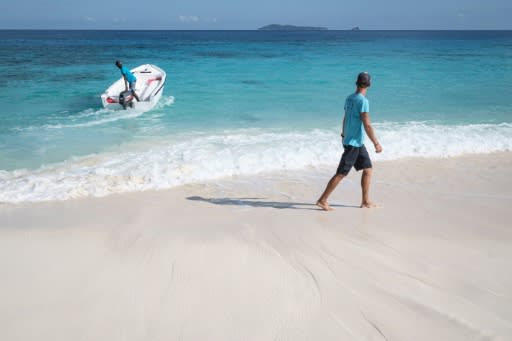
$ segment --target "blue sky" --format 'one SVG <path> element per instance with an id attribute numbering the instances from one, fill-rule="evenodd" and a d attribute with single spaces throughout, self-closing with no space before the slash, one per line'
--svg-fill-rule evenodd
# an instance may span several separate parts
<path id="1" fill-rule="evenodd" d="M 195 0 L 121 0 L 117 1 L 105 0 L 3 0 L 0 4 L 0 28 L 92 29 L 255 29 L 264 25 L 274 23 L 319 26 L 324 26 L 330 29 L 347 29 L 356 26 L 366 29 L 512 29 L 512 0 L 431 0 L 427 1 L 401 0 L 307 0 L 231 0 L 217 1 Z"/>

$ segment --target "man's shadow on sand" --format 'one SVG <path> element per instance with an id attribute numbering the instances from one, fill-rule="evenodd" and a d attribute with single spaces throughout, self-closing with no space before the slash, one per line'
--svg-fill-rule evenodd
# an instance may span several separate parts
<path id="1" fill-rule="evenodd" d="M 226 206 L 245 206 L 261 208 L 288 209 L 315 210 L 323 210 L 314 203 L 281 202 L 271 201 L 264 201 L 264 198 L 206 198 L 198 196 L 192 196 L 185 199 L 193 201 L 199 201 L 206 202 L 212 204 Z M 359 206 L 345 205 L 329 205 L 332 207 L 355 208 L 359 208 Z"/>

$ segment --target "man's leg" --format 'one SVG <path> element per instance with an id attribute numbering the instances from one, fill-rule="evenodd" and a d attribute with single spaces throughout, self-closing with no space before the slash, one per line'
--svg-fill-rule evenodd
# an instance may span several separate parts
<path id="1" fill-rule="evenodd" d="M 361 178 L 362 198 L 361 208 L 371 208 L 376 206 L 369 200 L 369 193 L 372 174 L 372 168 L 368 168 L 363 170 Z"/>
<path id="2" fill-rule="evenodd" d="M 318 200 L 316 204 L 324 210 L 329 211 L 333 210 L 329 205 L 327 201 L 328 198 L 343 178 L 348 175 L 349 172 L 357 159 L 358 149 L 351 146 L 344 146 L 344 150 L 339 164 L 335 175 L 331 178 L 326 187 L 322 195 Z"/>
<path id="3" fill-rule="evenodd" d="M 316 204 L 324 210 L 329 211 L 334 210 L 328 205 L 327 200 L 330 195 L 345 176 L 345 175 L 340 174 L 336 174 L 331 178 L 326 187 L 326 188 L 321 196 L 318 200 Z"/>
<path id="4" fill-rule="evenodd" d="M 137 101 L 138 102 L 140 102 L 140 100 L 138 96 L 135 91 L 136 82 L 131 82 L 130 85 L 130 90 L 131 90 L 133 95 Z"/>

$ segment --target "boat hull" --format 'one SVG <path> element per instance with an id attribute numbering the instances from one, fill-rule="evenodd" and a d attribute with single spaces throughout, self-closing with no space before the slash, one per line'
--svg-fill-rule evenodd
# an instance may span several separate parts
<path id="1" fill-rule="evenodd" d="M 146 111 L 153 108 L 161 98 L 164 88 L 166 79 L 166 75 L 165 71 L 154 65 L 150 64 L 143 64 L 131 70 L 137 79 L 135 87 L 135 93 L 139 96 L 140 102 L 133 100 L 133 107 L 138 110 L 142 110 Z M 126 90 L 125 87 L 124 79 L 121 77 L 108 88 L 101 96 L 102 104 L 104 108 L 112 110 L 124 110 L 123 106 L 119 102 L 119 94 Z"/>

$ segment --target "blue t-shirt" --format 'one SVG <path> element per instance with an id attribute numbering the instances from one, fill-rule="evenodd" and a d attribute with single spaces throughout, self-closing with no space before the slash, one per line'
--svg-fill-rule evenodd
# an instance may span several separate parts
<path id="1" fill-rule="evenodd" d="M 122 75 L 126 76 L 126 79 L 128 83 L 136 82 L 137 79 L 136 78 L 125 66 L 122 66 L 120 70 Z"/>
<path id="2" fill-rule="evenodd" d="M 364 143 L 363 130 L 363 126 L 361 118 L 361 113 L 365 112 L 369 112 L 369 102 L 364 96 L 359 93 L 355 93 L 347 97 L 344 108 L 345 112 L 345 119 L 344 132 L 343 145 L 349 145 L 357 147 L 361 147 Z"/>

